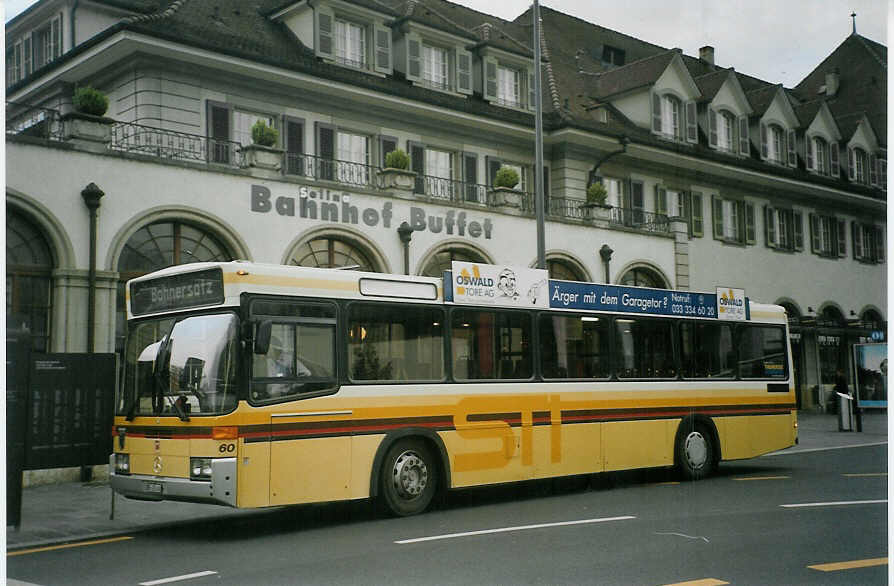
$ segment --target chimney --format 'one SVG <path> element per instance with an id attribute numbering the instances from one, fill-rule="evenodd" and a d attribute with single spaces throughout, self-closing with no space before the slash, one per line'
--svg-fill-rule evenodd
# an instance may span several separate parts
<path id="1" fill-rule="evenodd" d="M 826 96 L 831 98 L 835 96 L 839 88 L 840 78 L 839 70 L 836 68 L 830 72 L 826 73 L 825 78 Z"/>
<path id="2" fill-rule="evenodd" d="M 709 65 L 713 67 L 715 65 L 714 56 L 714 47 L 710 46 L 704 46 L 699 49 L 699 56 L 700 60 L 704 61 Z"/>

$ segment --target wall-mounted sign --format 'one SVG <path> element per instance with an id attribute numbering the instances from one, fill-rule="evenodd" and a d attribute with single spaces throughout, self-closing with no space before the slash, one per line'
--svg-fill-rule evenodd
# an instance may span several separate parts
<path id="1" fill-rule="evenodd" d="M 631 287 L 576 282 L 549 280 L 549 304 L 551 308 L 608 311 L 654 315 L 676 316 L 700 318 L 716 318 L 716 300 L 714 294 Z"/>
<path id="2" fill-rule="evenodd" d="M 856 383 L 858 407 L 870 407 L 887 408 L 887 359 L 888 349 L 887 344 L 854 344 L 854 362 L 856 373 Z"/>
<path id="3" fill-rule="evenodd" d="M 737 289 L 726 287 L 717 287 L 716 291 L 717 311 L 717 317 L 722 320 L 746 321 L 746 304 L 745 291 L 742 289 Z"/>
<path id="4" fill-rule="evenodd" d="M 549 307 L 548 292 L 548 272 L 545 270 L 453 261 L 451 277 L 452 300 L 457 303 L 494 305 L 514 307 Z"/>

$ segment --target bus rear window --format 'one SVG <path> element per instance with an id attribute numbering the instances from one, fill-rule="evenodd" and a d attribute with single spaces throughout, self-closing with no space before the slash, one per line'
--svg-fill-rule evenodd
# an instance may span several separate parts
<path id="1" fill-rule="evenodd" d="M 760 378 L 783 379 L 787 378 L 787 363 L 786 340 L 783 328 L 774 326 L 744 326 L 738 331 L 739 369 L 739 377 L 744 378 Z"/>

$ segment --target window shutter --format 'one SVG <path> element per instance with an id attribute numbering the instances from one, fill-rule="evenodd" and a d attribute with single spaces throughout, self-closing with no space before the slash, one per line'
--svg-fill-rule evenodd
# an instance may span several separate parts
<path id="1" fill-rule="evenodd" d="M 487 186 L 493 186 L 496 174 L 502 165 L 502 160 L 494 157 L 486 156 L 487 182 Z"/>
<path id="2" fill-rule="evenodd" d="M 767 128 L 766 124 L 762 123 L 760 125 L 761 155 L 764 160 L 768 159 L 768 145 Z"/>
<path id="3" fill-rule="evenodd" d="M 375 72 L 386 74 L 391 74 L 393 69 L 392 62 L 392 38 L 391 29 L 377 24 L 374 28 L 375 46 Z"/>
<path id="4" fill-rule="evenodd" d="M 836 219 L 836 232 L 838 248 L 837 253 L 838 257 L 846 257 L 846 221 L 841 219 Z"/>
<path id="5" fill-rule="evenodd" d="M 745 244 L 756 244 L 756 228 L 755 207 L 753 203 L 743 202 L 744 214 Z"/>
<path id="6" fill-rule="evenodd" d="M 315 122 L 316 147 L 318 171 L 316 175 L 317 179 L 325 179 L 330 180 L 334 179 L 335 173 L 335 128 L 331 125 L 319 122 Z"/>
<path id="7" fill-rule="evenodd" d="M 863 233 L 860 225 L 855 221 L 851 221 L 853 251 L 853 258 L 857 260 L 862 260 L 864 256 L 863 241 Z"/>
<path id="8" fill-rule="evenodd" d="M 388 136 L 380 135 L 378 138 L 380 158 L 380 164 L 383 168 L 387 167 L 385 160 L 387 154 L 397 149 L 398 145 L 398 142 L 396 138 Z"/>
<path id="9" fill-rule="evenodd" d="M 793 211 L 792 214 L 793 227 L 794 243 L 794 249 L 797 251 L 802 251 L 804 247 L 803 218 L 801 212 Z"/>
<path id="10" fill-rule="evenodd" d="M 655 185 L 655 210 L 656 214 L 667 215 L 667 194 L 666 189 L 658 185 Z"/>
<path id="11" fill-rule="evenodd" d="M 629 186 L 629 199 L 628 201 L 629 207 L 632 211 L 632 220 L 634 224 L 639 225 L 644 223 L 645 219 L 643 211 L 644 211 L 644 183 L 641 181 L 635 181 L 631 180 Z"/>
<path id="12" fill-rule="evenodd" d="M 704 232 L 703 223 L 703 211 L 702 194 L 699 192 L 693 192 L 691 195 L 691 202 L 692 232 L 693 236 L 702 237 Z"/>
<path id="13" fill-rule="evenodd" d="M 410 170 L 416 173 L 414 193 L 425 194 L 425 145 L 417 142 L 407 141 L 407 150 L 410 157 Z"/>
<path id="14" fill-rule="evenodd" d="M 807 170 L 815 170 L 815 158 L 816 154 L 815 147 L 815 140 L 805 136 L 805 146 L 807 166 Z"/>
<path id="15" fill-rule="evenodd" d="M 879 170 L 879 187 L 884 190 L 887 190 L 887 163 L 886 159 L 878 158 Z"/>
<path id="16" fill-rule="evenodd" d="M 472 77 L 472 53 L 459 48 L 457 48 L 455 53 L 457 72 L 457 91 L 460 93 L 470 95 L 473 93 Z"/>
<path id="17" fill-rule="evenodd" d="M 323 6 L 315 6 L 316 26 L 316 55 L 328 59 L 333 59 L 335 50 L 334 43 L 334 12 Z"/>
<path id="18" fill-rule="evenodd" d="M 796 130 L 789 130 L 787 136 L 788 164 L 789 166 L 793 167 L 797 166 L 797 147 Z"/>
<path id="19" fill-rule="evenodd" d="M 422 45 L 420 37 L 414 34 L 408 34 L 406 37 L 407 53 L 406 74 L 406 78 L 411 81 L 417 81 L 421 78 L 422 64 Z"/>
<path id="20" fill-rule="evenodd" d="M 285 139 L 286 161 L 285 170 L 286 174 L 303 175 L 304 173 L 304 130 L 304 123 L 301 121 L 284 117 Z"/>
<path id="21" fill-rule="evenodd" d="M 723 208 L 722 201 L 717 195 L 712 195 L 713 221 L 713 237 L 719 240 L 723 240 Z"/>
<path id="22" fill-rule="evenodd" d="M 877 159 L 876 155 L 870 153 L 869 158 L 869 167 L 870 185 L 875 186 L 878 184 Z"/>
<path id="23" fill-rule="evenodd" d="M 819 221 L 819 217 L 815 214 L 809 214 L 809 222 L 811 242 L 811 251 L 816 254 L 820 254 L 821 250 L 821 239 Z"/>
<path id="24" fill-rule="evenodd" d="M 483 60 L 483 74 L 484 94 L 483 96 L 485 100 L 496 100 L 497 96 L 497 75 L 498 63 L 496 59 L 491 57 L 485 57 Z"/>
<path id="25" fill-rule="evenodd" d="M 764 215 L 765 231 L 766 245 L 771 248 L 776 248 L 775 214 L 775 210 L 766 204 L 764 207 Z"/>
<path id="26" fill-rule="evenodd" d="M 652 131 L 658 133 L 662 133 L 661 104 L 661 98 L 658 94 L 653 92 L 652 95 Z"/>
<path id="27" fill-rule="evenodd" d="M 848 180 L 854 181 L 856 176 L 855 173 L 855 154 L 854 149 L 848 147 L 847 151 L 848 155 Z"/>
<path id="28" fill-rule="evenodd" d="M 62 50 L 62 40 L 61 17 L 55 17 L 51 23 L 51 40 L 50 38 L 51 48 L 48 57 L 54 59 L 60 57 Z"/>
<path id="29" fill-rule="evenodd" d="M 209 141 L 208 150 L 208 157 L 210 161 L 216 163 L 229 164 L 231 155 L 230 148 L 230 107 L 224 104 L 209 102 L 207 104 L 207 129 Z"/>
<path id="30" fill-rule="evenodd" d="M 695 101 L 688 101 L 685 106 L 687 131 L 687 141 L 691 143 L 698 143 L 697 109 Z"/>
<path id="31" fill-rule="evenodd" d="M 527 77 L 528 81 L 528 107 L 531 111 L 536 109 L 535 81 L 534 78 L 534 71 L 529 68 Z"/>
<path id="32" fill-rule="evenodd" d="M 874 243 L 877 262 L 881 263 L 885 263 L 885 246 L 884 229 L 880 226 L 873 226 L 875 236 Z"/>
<path id="33" fill-rule="evenodd" d="M 739 150 L 741 155 L 748 156 L 750 153 L 750 141 L 749 132 L 748 115 L 739 118 Z"/>
<path id="34" fill-rule="evenodd" d="M 460 155 L 462 163 L 461 168 L 463 187 L 462 198 L 466 201 L 476 203 L 486 203 L 485 195 L 483 192 L 479 193 L 480 187 L 478 184 L 478 158 L 476 153 L 464 152 Z"/>
<path id="35" fill-rule="evenodd" d="M 832 142 L 834 143 L 830 143 L 830 167 L 831 175 L 836 178 L 840 176 L 839 146 L 837 142 Z"/>
<path id="36" fill-rule="evenodd" d="M 718 144 L 718 136 L 717 129 L 718 119 L 717 121 L 718 116 L 717 112 L 713 109 L 709 108 L 708 112 L 709 128 L 709 142 L 710 146 L 716 147 Z"/>

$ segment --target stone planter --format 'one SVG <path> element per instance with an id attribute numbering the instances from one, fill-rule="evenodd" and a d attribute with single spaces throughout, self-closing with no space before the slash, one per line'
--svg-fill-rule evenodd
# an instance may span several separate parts
<path id="1" fill-rule="evenodd" d="M 72 112 L 61 117 L 63 136 L 63 140 L 78 140 L 96 143 L 106 144 L 111 142 L 111 127 L 115 120 L 107 117 L 97 116 L 76 112 Z"/>
<path id="2" fill-rule="evenodd" d="M 521 207 L 523 192 L 509 188 L 501 187 L 494 187 L 489 193 L 489 200 L 495 206 L 502 207 L 519 208 Z"/>
<path id="3" fill-rule="evenodd" d="M 593 203 L 586 203 L 579 206 L 583 219 L 590 221 L 603 220 L 610 220 L 611 214 L 611 206 Z"/>
<path id="4" fill-rule="evenodd" d="M 414 188 L 416 176 L 415 172 L 402 169 L 392 168 L 385 168 L 378 171 L 378 175 L 380 182 L 380 186 L 384 189 L 396 189 L 409 191 Z"/>
<path id="5" fill-rule="evenodd" d="M 273 171 L 278 171 L 282 168 L 283 158 L 283 150 L 272 147 L 268 147 L 256 144 L 253 144 L 242 147 L 243 158 L 243 167 L 251 167 Z"/>

